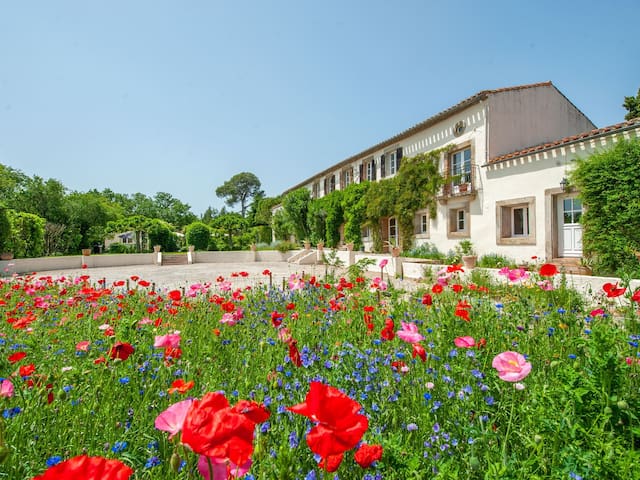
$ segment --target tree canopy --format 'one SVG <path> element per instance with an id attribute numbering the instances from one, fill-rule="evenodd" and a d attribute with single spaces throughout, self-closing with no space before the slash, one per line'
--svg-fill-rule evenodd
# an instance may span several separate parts
<path id="1" fill-rule="evenodd" d="M 640 87 L 636 96 L 635 97 L 631 96 L 625 96 L 623 106 L 628 112 L 625 116 L 625 120 L 629 120 L 640 117 Z"/>
<path id="2" fill-rule="evenodd" d="M 249 204 L 249 200 L 257 196 L 262 195 L 261 187 L 261 183 L 257 176 L 249 172 L 242 172 L 232 177 L 216 189 L 216 195 L 220 198 L 224 198 L 227 206 L 232 207 L 240 202 L 241 216 L 244 217 Z"/>

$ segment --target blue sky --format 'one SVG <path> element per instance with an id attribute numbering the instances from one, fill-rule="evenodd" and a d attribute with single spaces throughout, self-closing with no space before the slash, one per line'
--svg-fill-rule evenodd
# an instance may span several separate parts
<path id="1" fill-rule="evenodd" d="M 189 204 L 198 216 L 209 206 L 220 208 L 224 202 L 215 196 L 215 189 L 236 173 L 247 171 L 257 174 L 267 195 L 274 196 L 321 170 L 390 137 L 480 91 L 550 80 L 600 128 L 624 120 L 623 96 L 635 96 L 640 86 L 640 62 L 637 57 L 639 2 L 615 0 L 606 3 L 590 1 L 459 1 L 454 2 L 354 0 L 220 1 L 189 0 L 19 1 L 0 0 L 0 162 L 32 175 L 58 179 L 71 190 L 86 191 L 93 188 L 152 195 L 162 190 Z"/>

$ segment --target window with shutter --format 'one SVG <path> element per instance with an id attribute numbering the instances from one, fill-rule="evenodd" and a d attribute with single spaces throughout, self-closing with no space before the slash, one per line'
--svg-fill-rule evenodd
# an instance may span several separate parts
<path id="1" fill-rule="evenodd" d="M 382 155 L 380 158 L 381 174 L 381 178 L 383 178 L 386 176 L 385 165 L 385 155 Z"/>

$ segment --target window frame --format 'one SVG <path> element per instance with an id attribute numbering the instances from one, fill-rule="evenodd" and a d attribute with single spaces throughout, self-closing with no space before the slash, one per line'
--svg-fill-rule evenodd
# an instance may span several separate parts
<path id="1" fill-rule="evenodd" d="M 414 220 L 414 237 L 422 239 L 429 238 L 430 234 L 430 218 L 428 210 L 424 209 L 416 212 Z"/>
<path id="2" fill-rule="evenodd" d="M 471 226 L 470 205 L 467 201 L 467 203 L 450 206 L 448 210 L 448 223 L 447 234 L 448 238 L 460 239 L 461 238 L 470 238 L 471 234 Z M 459 229 L 461 219 L 463 223 L 463 228 Z M 462 213 L 462 219 L 460 216 Z"/>
<path id="3" fill-rule="evenodd" d="M 473 158 L 471 145 L 455 151 L 450 154 L 449 161 L 449 172 L 452 177 L 458 176 L 461 178 L 457 178 L 452 181 L 452 185 L 459 185 L 469 183 L 472 181 L 472 158 Z M 460 155 L 460 164 L 458 169 L 455 168 L 456 164 L 455 160 L 457 155 Z M 466 158 L 466 152 L 468 152 L 468 158 Z"/>
<path id="4" fill-rule="evenodd" d="M 531 196 L 499 201 L 496 202 L 496 245 L 536 245 L 536 213 L 535 208 L 536 196 Z M 522 225 L 526 227 L 526 233 L 520 234 L 514 233 L 515 227 L 515 221 L 514 214 L 518 209 L 523 209 L 526 213 L 526 221 Z"/>

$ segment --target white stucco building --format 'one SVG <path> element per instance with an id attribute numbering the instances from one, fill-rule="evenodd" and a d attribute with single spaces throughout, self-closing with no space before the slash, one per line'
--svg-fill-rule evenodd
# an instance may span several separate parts
<path id="1" fill-rule="evenodd" d="M 482 91 L 396 135 L 333 165 L 288 190 L 285 194 L 300 187 L 309 188 L 312 198 L 319 198 L 354 182 L 377 181 L 394 176 L 400 167 L 403 158 L 451 145 L 450 153 L 441 155 L 440 168 L 445 176 L 456 176 L 456 181 L 446 185 L 439 194 L 437 216 L 433 221 L 425 210 L 417 212 L 415 220 L 415 244 L 431 242 L 443 253 L 454 248 L 463 239 L 470 239 L 478 255 L 496 253 L 521 261 L 536 256 L 542 259 L 581 256 L 580 203 L 575 192 L 563 192 L 561 185 L 574 158 L 587 155 L 599 148 L 605 148 L 617 139 L 640 136 L 640 120 L 599 129 L 550 82 Z M 398 244 L 398 229 L 395 217 L 381 219 L 380 232 L 384 244 Z M 365 229 L 362 233 L 366 251 L 372 248 L 371 233 Z"/>

